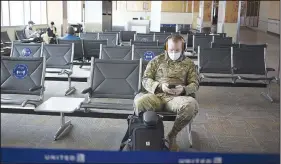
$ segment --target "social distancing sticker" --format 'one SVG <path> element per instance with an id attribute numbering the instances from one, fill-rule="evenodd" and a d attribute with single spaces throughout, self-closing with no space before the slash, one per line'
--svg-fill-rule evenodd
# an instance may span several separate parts
<path id="1" fill-rule="evenodd" d="M 24 64 L 18 64 L 18 66 L 17 64 L 13 70 L 13 73 L 14 77 L 18 79 L 22 79 L 26 77 L 28 74 L 28 66 Z"/>

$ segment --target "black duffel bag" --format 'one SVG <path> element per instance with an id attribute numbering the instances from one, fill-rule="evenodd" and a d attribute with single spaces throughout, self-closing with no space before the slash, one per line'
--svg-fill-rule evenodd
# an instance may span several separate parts
<path id="1" fill-rule="evenodd" d="M 153 111 L 148 111 L 144 112 L 140 112 L 138 116 L 134 114 L 135 115 L 130 115 L 127 119 L 128 124 L 128 128 L 126 133 L 121 143 L 121 145 L 119 150 L 121 151 L 126 147 L 126 151 L 167 151 L 169 150 L 167 144 L 168 144 L 164 136 L 164 126 L 162 118 L 162 116 L 158 115 Z"/>

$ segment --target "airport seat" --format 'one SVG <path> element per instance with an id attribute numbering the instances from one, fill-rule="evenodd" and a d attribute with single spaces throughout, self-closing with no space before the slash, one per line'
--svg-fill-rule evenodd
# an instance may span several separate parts
<path id="1" fill-rule="evenodd" d="M 99 33 L 95 32 L 86 32 L 84 33 L 79 33 L 79 37 L 82 39 L 89 40 L 98 40 L 98 37 Z"/>
<path id="2" fill-rule="evenodd" d="M 110 46 L 117 46 L 118 44 L 118 34 L 116 33 L 99 33 L 99 40 L 107 40 L 107 45 Z"/>
<path id="3" fill-rule="evenodd" d="M 2 31 L 1 34 L 1 40 L 4 45 L 2 46 L 5 47 L 10 47 L 12 43 L 9 36 L 8 35 L 7 31 Z"/>
<path id="4" fill-rule="evenodd" d="M 23 107 L 30 104 L 36 107 L 39 104 L 43 101 L 44 92 L 45 88 L 44 89 L 44 84 L 46 65 L 46 61 L 44 57 L 25 58 L 19 57 L 10 57 L 2 56 L 1 59 L 1 107 L 5 105 L 19 105 Z M 31 98 L 27 96 L 34 96 Z"/>
<path id="5" fill-rule="evenodd" d="M 100 45 L 106 46 L 107 44 L 107 40 L 82 40 L 83 43 L 84 57 L 86 60 L 91 60 L 91 57 L 98 58 L 99 58 L 100 50 Z"/>
<path id="6" fill-rule="evenodd" d="M 218 42 L 220 43 L 216 42 L 217 43 L 211 42 L 210 45 L 211 48 L 228 48 L 233 47 L 238 48 L 241 46 L 239 44 L 233 43 L 229 44 L 225 43 Z"/>
<path id="7" fill-rule="evenodd" d="M 154 41 L 157 41 L 158 40 L 160 46 L 163 46 L 165 41 L 167 38 L 167 37 L 171 35 L 172 34 L 167 33 L 161 34 L 156 34 L 155 32 L 154 37 Z"/>
<path id="8" fill-rule="evenodd" d="M 132 60 L 132 47 L 130 46 L 104 46 L 100 45 L 100 59 L 109 59 L 126 60 Z"/>
<path id="9" fill-rule="evenodd" d="M 221 45 L 224 44 L 226 44 L 231 45 L 232 43 L 232 37 L 219 37 L 213 36 L 213 42 Z"/>
<path id="10" fill-rule="evenodd" d="M 120 44 L 121 46 L 124 45 L 129 45 L 131 39 L 132 41 L 134 38 L 134 34 L 136 34 L 136 31 L 120 31 L 120 36 L 119 34 L 120 38 L 119 36 L 120 40 Z"/>
<path id="11" fill-rule="evenodd" d="M 156 56 L 160 55 L 160 54 L 164 53 L 164 50 L 162 46 L 139 46 L 133 45 L 132 48 L 133 55 L 132 56 L 132 60 L 137 60 L 142 59 L 146 61 L 150 61 L 152 59 Z"/>
<path id="12" fill-rule="evenodd" d="M 267 93 L 263 92 L 262 95 L 267 99 L 272 102 L 274 101 L 271 97 L 271 82 L 275 79 L 277 82 L 277 78 L 272 76 L 268 78 L 268 70 L 266 66 L 266 45 L 253 45 L 249 47 L 248 47 L 232 48 L 232 53 L 233 73 L 238 75 L 239 79 L 243 80 L 254 81 L 264 81 L 267 85 Z M 251 76 L 254 75 L 256 76 Z"/>
<path id="13" fill-rule="evenodd" d="M 233 75 L 231 63 L 231 49 L 230 47 L 226 48 L 201 48 L 199 45 L 198 50 L 198 70 L 199 76 L 201 80 L 205 78 L 222 79 L 231 79 L 234 83 L 238 78 L 238 76 Z"/>
<path id="14" fill-rule="evenodd" d="M 38 57 L 42 57 L 42 44 L 37 43 L 31 44 L 27 43 L 13 42 L 12 47 L 12 48 L 10 56 L 13 57 L 22 57 L 29 58 Z"/>
<path id="15" fill-rule="evenodd" d="M 194 34 L 196 36 L 206 36 L 206 34 L 204 33 L 193 33 L 191 34 L 187 34 L 187 41 L 186 39 L 187 43 L 187 47 L 193 47 L 193 38 Z"/>
<path id="16" fill-rule="evenodd" d="M 210 43 L 212 42 L 213 38 L 213 36 L 209 35 L 201 36 L 197 35 L 193 35 L 193 52 L 197 53 L 197 49 L 199 45 L 201 49 L 202 48 L 210 48 Z"/>
<path id="17" fill-rule="evenodd" d="M 147 42 L 139 41 L 135 41 L 131 40 L 130 43 L 130 45 L 141 46 L 159 46 L 159 42 L 157 41 L 151 41 Z"/>
<path id="18" fill-rule="evenodd" d="M 71 76 L 73 72 L 73 68 L 74 48 L 74 43 L 70 44 L 44 44 L 43 47 L 43 52 L 42 50 L 43 56 L 47 57 L 46 58 L 46 71 L 47 73 L 51 73 L 60 74 L 58 75 L 66 74 L 68 78 L 69 86 L 68 90 L 65 93 L 66 96 L 71 94 L 77 89 L 74 87 L 72 87 L 71 82 Z"/>
<path id="19" fill-rule="evenodd" d="M 84 61 L 84 53 L 83 49 L 82 40 L 66 40 L 58 39 L 57 42 L 59 44 L 68 44 L 72 45 L 70 44 L 74 43 L 74 55 L 73 60 L 76 60 L 83 63 Z"/>
<path id="20" fill-rule="evenodd" d="M 154 34 L 140 34 L 138 33 L 134 35 L 134 41 L 149 42 L 153 42 L 154 40 Z"/>

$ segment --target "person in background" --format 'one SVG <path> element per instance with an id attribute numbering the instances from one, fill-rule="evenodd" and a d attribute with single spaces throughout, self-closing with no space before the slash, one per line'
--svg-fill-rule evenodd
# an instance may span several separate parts
<path id="1" fill-rule="evenodd" d="M 32 28 L 35 23 L 33 21 L 29 21 L 27 26 L 26 26 L 24 30 L 25 34 L 25 35 L 27 39 L 36 38 L 40 37 L 40 34 L 36 31 L 32 30 L 34 29 Z"/>
<path id="2" fill-rule="evenodd" d="M 80 40 L 80 38 L 76 36 L 75 35 L 75 31 L 73 27 L 71 26 L 70 25 L 67 29 L 67 34 L 62 38 L 60 39 L 65 40 Z"/>
<path id="3" fill-rule="evenodd" d="M 57 29 L 55 26 L 53 20 L 52 22 L 51 20 L 50 25 L 47 29 L 47 34 L 49 42 L 49 44 L 56 44 Z"/>

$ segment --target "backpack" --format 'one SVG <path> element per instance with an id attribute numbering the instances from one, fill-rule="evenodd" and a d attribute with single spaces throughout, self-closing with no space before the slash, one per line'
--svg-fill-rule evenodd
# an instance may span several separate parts
<path id="1" fill-rule="evenodd" d="M 121 143 L 119 151 L 122 151 L 126 145 L 127 151 L 149 151 L 151 151 L 149 150 L 156 151 L 168 151 L 167 142 L 165 139 L 164 134 L 164 126 L 162 118 L 162 116 L 156 114 L 155 112 L 151 111 L 148 111 L 144 112 L 140 112 L 138 116 L 134 114 L 135 115 L 130 115 L 127 119 L 128 124 L 128 128 L 126 133 Z"/>

